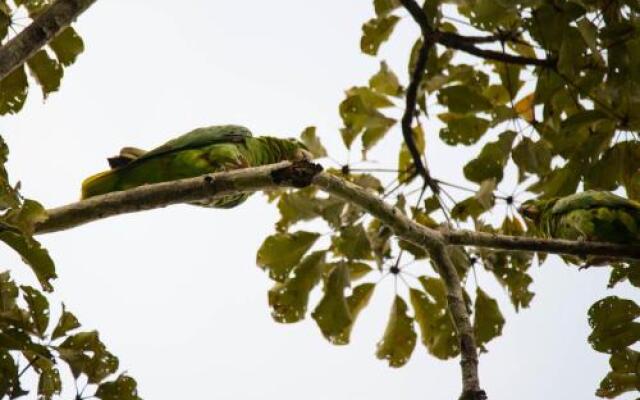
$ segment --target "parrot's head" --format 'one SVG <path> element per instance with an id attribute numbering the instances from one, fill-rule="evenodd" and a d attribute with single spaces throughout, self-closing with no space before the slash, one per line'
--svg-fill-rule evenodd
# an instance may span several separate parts
<path id="1" fill-rule="evenodd" d="M 519 213 L 524 217 L 529 220 L 536 224 L 536 225 L 540 223 L 542 217 L 545 212 L 553 207 L 557 200 L 556 198 L 552 199 L 534 199 L 526 201 L 518 208 Z"/>

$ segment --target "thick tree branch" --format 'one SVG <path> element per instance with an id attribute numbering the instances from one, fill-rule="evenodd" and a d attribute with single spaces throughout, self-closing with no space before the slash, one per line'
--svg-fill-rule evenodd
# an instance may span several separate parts
<path id="1" fill-rule="evenodd" d="M 367 190 L 333 175 L 320 172 L 322 167 L 306 162 L 292 163 L 285 162 L 266 166 L 206 175 L 199 177 L 149 185 L 95 197 L 47 211 L 49 218 L 35 227 L 38 234 L 66 230 L 83 224 L 112 216 L 211 198 L 280 187 L 301 187 L 311 184 L 330 194 L 340 197 L 358 206 L 390 227 L 397 236 L 429 251 L 448 290 L 448 302 L 461 342 L 463 385 L 463 398 L 468 399 L 477 399 L 485 396 L 479 385 L 477 367 L 477 357 L 472 327 L 464 302 L 460 280 L 446 250 L 447 245 L 460 245 L 511 250 L 539 251 L 548 253 L 584 256 L 592 255 L 623 259 L 640 260 L 640 247 L 603 243 L 527 238 L 466 231 L 441 231 L 428 228 L 413 221 L 396 208 L 388 204 Z"/>
<path id="2" fill-rule="evenodd" d="M 59 33 L 73 22 L 76 18 L 93 4 L 97 0 L 57 0 L 43 12 L 27 27 L 15 37 L 0 48 L 0 81 L 17 68 L 23 64 L 33 55 L 50 41 Z"/>

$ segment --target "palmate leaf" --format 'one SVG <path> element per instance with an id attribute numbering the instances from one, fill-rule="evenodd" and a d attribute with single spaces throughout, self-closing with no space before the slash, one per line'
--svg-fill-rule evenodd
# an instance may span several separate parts
<path id="1" fill-rule="evenodd" d="M 332 237 L 332 251 L 338 256 L 345 257 L 350 260 L 371 260 L 373 257 L 369 240 L 365 230 L 362 224 L 357 224 L 340 228 L 338 235 Z"/>
<path id="2" fill-rule="evenodd" d="M 99 383 L 107 377 L 117 371 L 119 363 L 118 358 L 109 352 L 101 341 L 96 331 L 81 332 L 69 337 L 59 345 L 55 347 L 59 354 L 61 359 L 65 361 L 69 366 L 74 377 L 77 378 L 82 374 L 86 375 L 89 383 Z"/>
<path id="3" fill-rule="evenodd" d="M 417 335 L 414 330 L 413 323 L 413 319 L 407 314 L 408 308 L 406 303 L 401 297 L 396 295 L 390 311 L 388 323 L 383 336 L 377 345 L 376 356 L 380 359 L 387 360 L 390 367 L 398 368 L 407 363 L 411 356 L 415 347 Z"/>
<path id="4" fill-rule="evenodd" d="M 346 301 L 351 315 L 351 323 L 342 330 L 336 337 L 334 343 L 339 344 L 348 344 L 350 340 L 350 335 L 356 320 L 360 312 L 368 305 L 369 301 L 373 294 L 376 285 L 372 283 L 364 283 L 354 288 L 351 295 L 347 297 Z"/>
<path id="5" fill-rule="evenodd" d="M 16 230 L 5 228 L 5 230 L 0 230 L 0 241 L 2 241 L 10 247 L 20 255 L 26 264 L 30 266 L 45 291 L 53 291 L 50 281 L 57 277 L 55 270 L 54 264 L 47 251 L 41 247 L 40 243 L 31 237 L 27 236 Z"/>
<path id="6" fill-rule="evenodd" d="M 479 183 L 488 179 L 495 179 L 498 184 L 503 178 L 504 169 L 511 153 L 512 145 L 517 134 L 511 130 L 501 133 L 497 141 L 486 144 L 481 151 L 478 157 L 466 164 L 463 169 L 464 174 L 467 179 L 474 182 Z"/>
<path id="7" fill-rule="evenodd" d="M 38 390 L 39 398 L 49 400 L 55 395 L 61 394 L 62 384 L 59 371 L 54 365 L 53 363 L 44 363 L 39 372 Z"/>
<path id="8" fill-rule="evenodd" d="M 28 305 L 32 323 L 35 330 L 41 338 L 44 337 L 49 321 L 49 303 L 45 296 L 35 289 L 29 286 L 20 286 L 23 292 L 24 298 Z"/>
<path id="9" fill-rule="evenodd" d="M 40 50 L 29 59 L 27 63 L 32 74 L 41 88 L 45 99 L 47 98 L 50 93 L 58 90 L 63 76 L 63 68 L 58 62 L 50 57 L 45 50 Z"/>
<path id="10" fill-rule="evenodd" d="M 63 303 L 62 308 L 62 313 L 57 324 L 54 329 L 51 335 L 51 339 L 54 340 L 65 336 L 70 331 L 80 327 L 80 324 L 75 315 L 68 311 L 67 311 Z"/>
<path id="11" fill-rule="evenodd" d="M 440 137 L 447 145 L 456 145 L 460 144 L 467 145 L 471 145 L 477 142 L 489 128 L 490 124 L 489 120 L 472 115 L 453 113 L 444 113 L 437 116 L 448 126 L 440 130 Z"/>
<path id="12" fill-rule="evenodd" d="M 10 399 L 14 399 L 26 395 L 28 392 L 22 389 L 20 385 L 19 372 L 18 365 L 10 353 L 4 349 L 0 349 L 0 398 L 8 397 Z"/>

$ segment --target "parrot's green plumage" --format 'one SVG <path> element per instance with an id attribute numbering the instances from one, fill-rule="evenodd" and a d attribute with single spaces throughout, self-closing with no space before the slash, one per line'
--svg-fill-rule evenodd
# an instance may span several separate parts
<path id="1" fill-rule="evenodd" d="M 553 238 L 605 242 L 624 244 L 640 244 L 640 203 L 616 195 L 605 191 L 586 191 L 561 198 L 527 201 L 519 208 L 522 215 L 532 221 L 546 237 Z"/>
<path id="2" fill-rule="evenodd" d="M 282 139 L 271 137 L 253 137 L 248 128 L 232 125 L 199 128 L 170 141 L 148 152 L 134 148 L 123 148 L 119 156 L 109 159 L 112 170 L 97 174 L 86 179 L 82 185 L 82 199 L 115 191 L 124 190 L 143 185 L 199 176 L 204 174 L 263 165 L 289 160 L 293 161 L 310 158 L 310 154 L 301 142 L 294 139 Z M 243 202 L 250 194 L 240 194 L 197 203 L 199 205 L 221 208 L 231 208 Z"/>

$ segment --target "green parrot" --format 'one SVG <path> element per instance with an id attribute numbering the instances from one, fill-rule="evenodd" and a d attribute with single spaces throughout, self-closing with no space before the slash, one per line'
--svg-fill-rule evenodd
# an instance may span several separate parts
<path id="1" fill-rule="evenodd" d="M 147 152 L 139 149 L 129 147 L 123 148 L 118 156 L 109 159 L 111 170 L 99 173 L 84 180 L 82 184 L 82 199 L 116 191 L 124 190 L 143 185 L 199 176 L 204 174 L 275 163 L 287 160 L 293 161 L 312 158 L 311 154 L 302 143 L 295 139 L 281 139 L 273 137 L 253 137 L 250 131 L 245 127 L 233 125 L 223 125 L 198 128 Z M 220 208 L 232 208 L 244 202 L 250 194 L 246 193 L 193 203 L 202 206 Z"/>
<path id="2" fill-rule="evenodd" d="M 640 203 L 616 195 L 606 191 L 595 191 L 591 190 L 559 198 L 526 201 L 519 209 L 521 215 L 533 222 L 543 235 L 550 238 L 604 242 L 624 244 L 640 244 Z"/>

